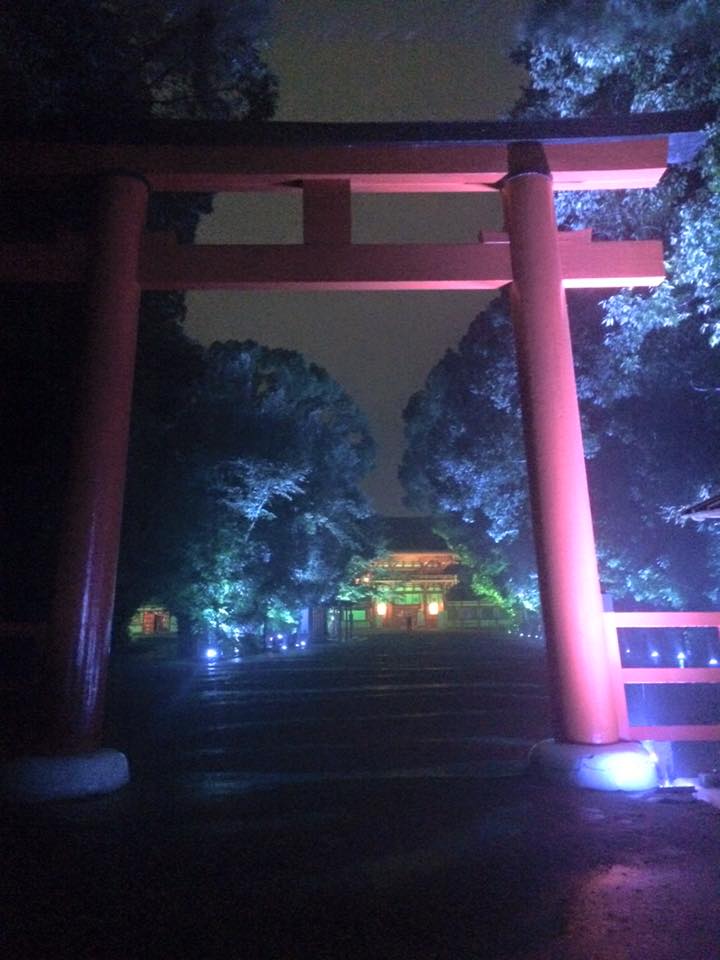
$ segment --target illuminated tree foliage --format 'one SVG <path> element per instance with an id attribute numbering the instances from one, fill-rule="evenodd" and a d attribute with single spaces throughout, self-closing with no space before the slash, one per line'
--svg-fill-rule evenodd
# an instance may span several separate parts
<path id="1" fill-rule="evenodd" d="M 622 356 L 621 371 L 631 374 L 637 367 L 637 353 L 647 332 L 693 318 L 714 345 L 720 338 L 720 45 L 720 6 L 712 0 L 685 0 L 669 3 L 664 0 L 610 0 L 589 4 L 574 0 L 536 2 L 525 26 L 525 39 L 514 55 L 529 71 L 530 85 L 514 110 L 517 117 L 614 116 L 629 113 L 705 108 L 713 119 L 705 126 L 706 142 L 691 165 L 673 167 L 656 190 L 559 194 L 556 201 L 560 224 L 573 228 L 592 226 L 597 238 L 659 238 L 665 242 L 669 280 L 651 294 L 623 292 L 605 302 L 606 343 L 610 351 Z"/>
<path id="2" fill-rule="evenodd" d="M 720 122 L 707 123 L 705 144 L 690 165 L 671 168 L 655 191 L 558 193 L 556 207 L 561 228 L 592 227 L 597 239 L 660 238 L 665 246 L 669 282 L 652 292 L 621 291 L 598 305 L 591 293 L 571 295 L 569 303 L 589 475 L 603 587 L 621 598 L 664 605 L 717 602 L 720 552 L 716 527 L 676 524 L 678 508 L 718 489 L 720 436 L 720 206 Z M 532 555 L 525 473 L 511 331 L 505 302 L 498 301 L 472 325 L 457 351 L 450 351 L 431 373 L 424 390 L 411 400 L 405 413 L 409 445 L 402 472 L 411 505 L 432 511 L 455 546 L 464 546 L 490 575 L 523 599 L 533 596 Z M 513 112 L 515 117 L 616 116 L 625 113 L 707 107 L 710 118 L 720 103 L 720 8 L 715 2 L 642 2 L 556 0 L 534 3 L 526 22 L 523 41 L 513 57 L 528 69 L 530 84 Z"/>
<path id="3" fill-rule="evenodd" d="M 412 397 L 404 413 L 407 446 L 400 472 L 408 505 L 434 517 L 434 526 L 472 571 L 475 593 L 491 596 L 498 583 L 517 599 L 533 607 L 538 604 L 530 535 L 524 458 L 514 357 L 506 313 L 502 301 L 498 300 L 474 321 L 457 350 L 449 350 L 429 374 L 424 389 Z"/>
<path id="4" fill-rule="evenodd" d="M 720 353 L 708 347 L 706 338 L 689 322 L 648 334 L 642 346 L 635 390 L 627 395 L 618 390 L 611 368 L 602 362 L 606 350 L 598 305 L 589 294 L 573 294 L 570 301 L 579 393 L 603 588 L 618 597 L 670 605 L 716 601 L 718 561 L 716 536 L 702 525 L 673 523 L 678 504 L 686 503 L 716 474 L 720 432 L 718 415 L 719 395 L 707 385 L 720 382 Z M 528 606 L 538 603 L 512 333 L 504 302 L 499 300 L 475 320 L 457 350 L 449 351 L 431 372 L 423 390 L 412 398 L 405 412 L 408 445 L 401 471 L 409 505 L 434 516 L 437 528 L 455 548 L 474 561 L 477 586 L 486 594 L 494 582 Z"/>
<path id="5" fill-rule="evenodd" d="M 195 466 L 195 506 L 201 531 L 186 541 L 182 574 L 167 601 L 196 624 L 257 632 L 269 610 L 290 610 L 331 600 L 352 557 L 373 553 L 364 521 L 370 513 L 358 483 L 372 466 L 373 448 L 365 419 L 345 392 L 324 371 L 293 352 L 266 348 L 251 341 L 214 344 L 207 352 L 205 369 L 182 429 L 194 439 L 191 455 Z"/>

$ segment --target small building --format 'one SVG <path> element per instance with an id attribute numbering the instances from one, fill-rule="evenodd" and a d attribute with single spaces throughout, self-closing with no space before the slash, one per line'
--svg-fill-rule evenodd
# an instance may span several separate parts
<path id="1" fill-rule="evenodd" d="M 386 550 L 371 562 L 355 582 L 358 587 L 367 587 L 368 599 L 362 602 L 345 603 L 330 611 L 328 625 L 329 637 L 343 637 L 376 631 L 429 630 L 494 630 L 507 629 L 509 625 L 507 614 L 495 605 L 477 598 L 458 600 L 451 599 L 451 592 L 457 592 L 461 567 L 460 557 L 449 549 L 445 541 L 433 532 L 426 517 L 386 518 Z"/>
<path id="2" fill-rule="evenodd" d="M 167 609 L 159 605 L 145 604 L 134 613 L 128 625 L 128 633 L 131 640 L 137 640 L 143 638 L 165 636 L 176 636 L 178 631 L 177 620 Z"/>

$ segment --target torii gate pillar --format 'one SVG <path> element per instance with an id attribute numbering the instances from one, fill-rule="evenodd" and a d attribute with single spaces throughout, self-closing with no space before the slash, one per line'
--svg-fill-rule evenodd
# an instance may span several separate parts
<path id="1" fill-rule="evenodd" d="M 570 334 L 557 240 L 552 181 L 540 144 L 510 144 L 509 149 L 509 174 L 502 188 L 513 272 L 511 300 L 522 406 L 532 514 L 543 613 L 550 665 L 554 678 L 557 733 L 559 740 L 581 744 L 609 744 L 619 740 L 604 638 L 602 602 L 597 565 Z"/>
<path id="2" fill-rule="evenodd" d="M 26 801 L 107 792 L 123 786 L 129 778 L 128 761 L 122 752 L 101 748 L 105 684 L 110 644 L 128 445 L 140 292 L 137 276 L 141 236 L 145 225 L 149 189 L 142 176 L 121 172 L 100 178 L 87 289 L 88 338 L 84 362 L 82 392 L 73 439 L 72 470 L 65 504 L 54 596 L 44 660 L 41 742 L 36 756 L 24 757 L 6 764 L 2 772 L 3 793 Z"/>

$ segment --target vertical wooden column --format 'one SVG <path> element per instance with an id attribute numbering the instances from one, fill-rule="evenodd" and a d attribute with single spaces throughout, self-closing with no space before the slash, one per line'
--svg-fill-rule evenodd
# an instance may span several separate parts
<path id="1" fill-rule="evenodd" d="M 140 241 L 146 218 L 148 187 L 142 178 L 127 172 L 106 176 L 99 185 L 97 219 L 94 235 L 89 246 L 91 260 L 88 279 L 88 339 L 77 421 L 74 434 L 71 473 L 63 521 L 44 684 L 45 718 L 44 749 L 52 754 L 90 753 L 99 746 L 121 524 L 136 344 L 140 289 L 137 277 Z"/>
<path id="2" fill-rule="evenodd" d="M 351 186 L 349 180 L 308 180 L 303 183 L 303 223 L 304 243 L 309 244 L 350 244 L 352 239 Z"/>
<path id="3" fill-rule="evenodd" d="M 619 740 L 603 627 L 603 613 L 585 465 L 570 333 L 560 266 L 551 177 L 540 144 L 517 143 L 509 146 L 509 173 L 502 190 L 510 243 L 513 278 L 511 294 L 534 533 L 547 644 L 554 681 L 559 740 L 582 744 L 609 744 Z"/>

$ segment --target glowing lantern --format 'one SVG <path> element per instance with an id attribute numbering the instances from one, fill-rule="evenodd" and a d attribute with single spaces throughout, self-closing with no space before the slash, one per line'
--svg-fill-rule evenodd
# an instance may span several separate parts
<path id="1" fill-rule="evenodd" d="M 383 617 L 387 614 L 387 603 L 383 601 L 379 601 L 376 605 L 376 612 L 378 616 Z"/>
<path id="2" fill-rule="evenodd" d="M 438 615 L 440 607 L 438 601 L 430 601 L 428 604 L 428 613 L 430 616 L 434 616 Z"/>

